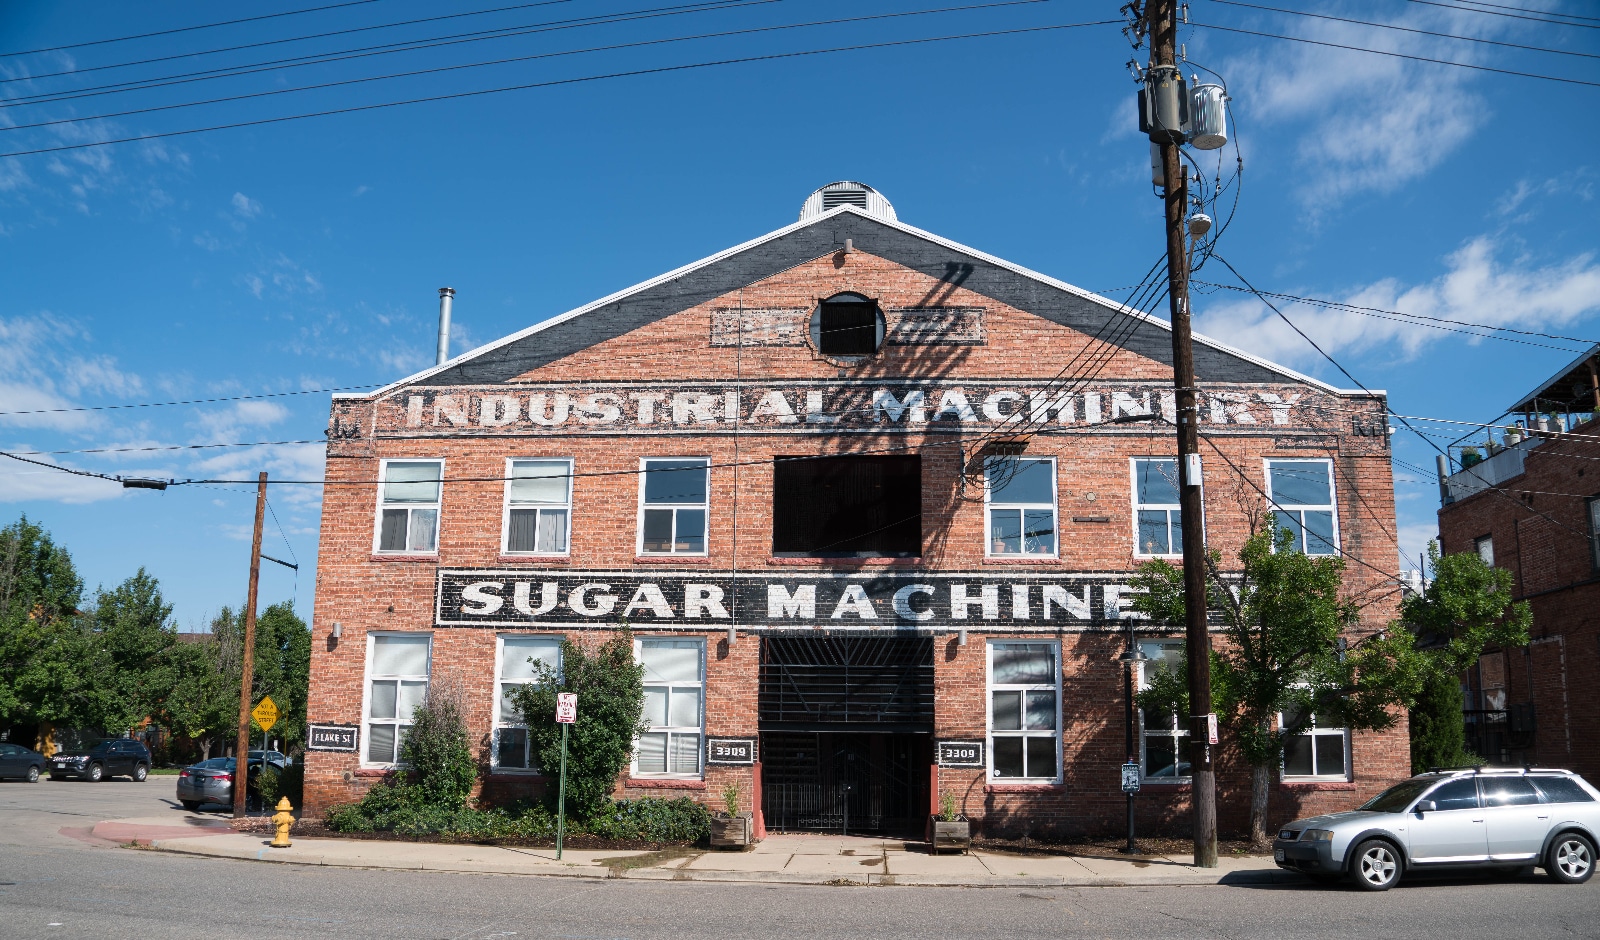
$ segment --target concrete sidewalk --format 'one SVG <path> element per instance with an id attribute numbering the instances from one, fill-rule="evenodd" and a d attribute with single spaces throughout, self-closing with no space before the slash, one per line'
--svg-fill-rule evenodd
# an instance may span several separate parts
<path id="1" fill-rule="evenodd" d="M 895 840 L 815 834 L 773 835 L 745 852 L 674 847 L 660 852 L 567 850 L 558 862 L 553 848 L 526 848 L 298 837 L 289 849 L 271 849 L 262 833 L 236 833 L 223 820 L 183 816 L 102 821 L 93 828 L 93 836 L 115 842 L 186 854 L 307 865 L 614 879 L 810 884 L 998 887 L 1003 886 L 1102 886 L 1303 883 L 1302 877 L 1278 869 L 1267 857 L 1223 858 L 1218 869 L 1197 869 L 1174 857 L 1103 855 L 1027 856 L 976 850 L 964 855 L 929 855 L 924 845 Z"/>

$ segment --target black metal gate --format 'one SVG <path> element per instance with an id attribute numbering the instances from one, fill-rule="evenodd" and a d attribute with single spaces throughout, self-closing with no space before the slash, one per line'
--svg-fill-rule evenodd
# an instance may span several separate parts
<path id="1" fill-rule="evenodd" d="M 930 637 L 818 636 L 770 636 L 763 639 L 759 691 L 764 818 L 769 829 L 919 835 L 929 807 L 928 770 L 932 761 L 933 699 L 933 642 Z"/>

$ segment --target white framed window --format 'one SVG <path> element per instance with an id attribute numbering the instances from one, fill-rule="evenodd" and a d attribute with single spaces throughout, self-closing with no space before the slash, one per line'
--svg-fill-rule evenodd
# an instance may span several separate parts
<path id="1" fill-rule="evenodd" d="M 1141 734 L 1141 777 L 1152 782 L 1184 782 L 1190 780 L 1190 765 L 1187 753 L 1189 734 L 1186 719 L 1175 712 L 1140 709 Z M 1146 688 L 1155 672 L 1178 669 L 1183 660 L 1185 645 L 1183 640 L 1142 640 L 1139 645 L 1147 660 L 1141 668 L 1139 688 Z"/>
<path id="2" fill-rule="evenodd" d="M 641 459 L 641 472 L 638 552 L 643 555 L 660 554 L 706 555 L 709 461 L 705 458 Z"/>
<path id="3" fill-rule="evenodd" d="M 1182 527 L 1177 462 L 1175 458 L 1132 458 L 1133 475 L 1135 555 L 1146 557 L 1179 556 L 1182 552 Z"/>
<path id="4" fill-rule="evenodd" d="M 1266 463 L 1270 497 L 1277 525 L 1291 534 L 1293 550 L 1310 555 L 1332 555 L 1337 553 L 1338 541 L 1332 463 L 1329 459 L 1268 459 Z"/>
<path id="5" fill-rule="evenodd" d="M 561 637 L 512 634 L 497 636 L 497 673 L 491 765 L 494 770 L 539 772 L 539 768 L 531 752 L 529 737 L 525 723 L 510 695 L 519 687 L 537 681 L 539 665 L 548 665 L 559 673 Z"/>
<path id="6" fill-rule="evenodd" d="M 1485 535 L 1474 540 L 1474 548 L 1476 553 L 1486 566 L 1494 568 L 1495 560 L 1494 546 L 1492 536 Z"/>
<path id="7" fill-rule="evenodd" d="M 1015 642 L 989 641 L 987 652 L 989 764 L 990 778 L 1021 782 L 1058 782 L 1061 762 L 1059 648 L 1055 642 Z"/>
<path id="8" fill-rule="evenodd" d="M 502 551 L 506 554 L 564 555 L 568 553 L 570 532 L 572 460 L 568 459 L 508 459 L 506 493 L 502 530 L 503 538 Z"/>
<path id="9" fill-rule="evenodd" d="M 1314 712 L 1308 715 L 1300 723 L 1301 711 L 1291 710 L 1279 714 L 1279 727 L 1283 728 L 1302 723 L 1300 730 L 1284 739 L 1282 774 L 1284 778 L 1347 780 L 1349 776 L 1349 736 L 1345 728 L 1339 726 L 1330 719 Z"/>
<path id="10" fill-rule="evenodd" d="M 398 762 L 405 735 L 411 724 L 413 712 L 426 696 L 431 668 L 431 633 L 369 633 L 364 710 L 364 764 L 393 766 Z"/>
<path id="11" fill-rule="evenodd" d="M 698 777 L 701 773 L 704 684 L 704 641 L 699 639 L 663 639 L 648 638 L 635 640 L 636 657 L 644 667 L 644 719 L 648 727 L 636 743 L 632 771 L 636 776 Z"/>
<path id="12" fill-rule="evenodd" d="M 985 461 L 985 490 L 987 521 L 986 555 L 990 557 L 1055 557 L 1057 553 L 1057 518 L 1055 460 L 1051 458 L 988 457 Z"/>
<path id="13" fill-rule="evenodd" d="M 443 460 L 414 460 L 384 459 L 380 463 L 379 507 L 375 538 L 375 552 L 387 554 L 432 554 L 437 552 Z"/>
<path id="14" fill-rule="evenodd" d="M 1588 526 L 1591 560 L 1593 570 L 1600 571 L 1600 496 L 1588 498 L 1585 504 L 1585 509 Z"/>

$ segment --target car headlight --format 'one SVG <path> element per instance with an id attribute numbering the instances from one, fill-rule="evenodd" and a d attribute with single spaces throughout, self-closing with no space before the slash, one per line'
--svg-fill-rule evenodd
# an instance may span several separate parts
<path id="1" fill-rule="evenodd" d="M 1302 835 L 1302 841 L 1325 842 L 1330 842 L 1333 838 L 1334 834 L 1332 830 L 1324 829 L 1308 829 Z"/>

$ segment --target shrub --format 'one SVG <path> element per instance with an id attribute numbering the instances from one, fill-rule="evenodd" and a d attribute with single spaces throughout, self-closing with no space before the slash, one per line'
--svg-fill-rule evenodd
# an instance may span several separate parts
<path id="1" fill-rule="evenodd" d="M 645 798 L 612 802 L 581 824 L 582 828 L 590 834 L 603 838 L 660 842 L 693 842 L 708 837 L 710 830 L 710 814 L 702 804 L 685 797 L 673 799 Z"/>
<path id="2" fill-rule="evenodd" d="M 258 790 L 264 808 L 274 809 L 278 800 L 282 797 L 287 797 L 293 807 L 299 808 L 303 799 L 303 782 L 304 772 L 303 763 L 296 763 L 280 770 L 269 763 L 258 778 Z"/>
<path id="3" fill-rule="evenodd" d="M 643 693 L 643 666 L 634 660 L 632 632 L 625 625 L 592 651 L 569 640 L 562 642 L 562 668 L 560 674 L 541 663 L 537 681 L 519 686 L 511 697 L 528 728 L 532 749 L 545 773 L 554 776 L 561 758 L 561 729 L 554 719 L 557 693 L 570 692 L 578 694 L 577 720 L 571 727 L 567 766 L 567 811 L 578 819 L 590 819 L 605 810 L 618 776 L 626 766 L 635 740 L 646 728 L 642 721 Z"/>
<path id="4" fill-rule="evenodd" d="M 431 684 L 424 702 L 415 709 L 401 752 L 401 759 L 407 766 L 407 782 L 414 791 L 412 801 L 418 804 L 450 810 L 464 808 L 477 778 L 478 769 L 468 737 L 459 688 L 448 679 L 436 678 Z"/>

